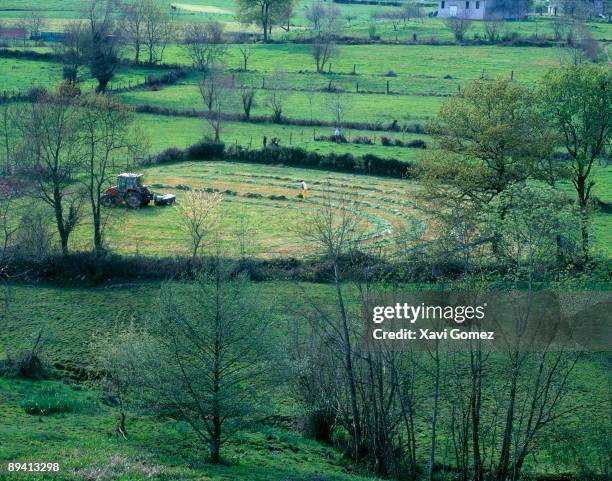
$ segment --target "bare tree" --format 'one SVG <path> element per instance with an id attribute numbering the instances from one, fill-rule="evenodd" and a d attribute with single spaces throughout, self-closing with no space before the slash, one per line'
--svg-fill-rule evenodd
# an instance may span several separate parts
<path id="1" fill-rule="evenodd" d="M 40 38 L 42 30 L 46 28 L 47 22 L 46 18 L 37 11 L 32 11 L 27 21 L 28 30 L 32 37 L 37 40 Z"/>
<path id="2" fill-rule="evenodd" d="M 359 223 L 347 199 L 342 201 L 336 205 L 328 198 L 322 208 L 311 213 L 304 223 L 302 234 L 304 238 L 312 242 L 323 254 L 331 267 L 336 294 L 337 308 L 337 317 L 330 319 L 324 318 L 328 323 L 340 340 L 343 358 L 343 366 L 346 374 L 350 403 L 351 422 L 354 457 L 358 460 L 362 442 L 362 430 L 357 393 L 357 376 L 354 369 L 354 355 L 352 343 L 353 334 L 350 320 L 347 313 L 343 290 L 343 279 L 340 264 L 341 259 L 357 247 L 358 239 L 358 231 Z"/>
<path id="3" fill-rule="evenodd" d="M 246 120 L 250 119 L 251 111 L 255 103 L 256 94 L 256 90 L 253 86 L 245 85 L 244 84 L 240 86 L 240 96 L 243 109 Z"/>
<path id="4" fill-rule="evenodd" d="M 136 63 L 140 61 L 140 54 L 144 41 L 146 6 L 147 0 L 135 0 L 137 1 L 123 3 L 121 8 L 122 18 L 122 27 L 126 35 L 128 43 L 129 43 L 133 46 Z"/>
<path id="5" fill-rule="evenodd" d="M 222 125 L 224 108 L 229 100 L 229 91 L 231 88 L 231 80 L 223 73 L 223 69 L 219 67 L 215 67 L 208 70 L 205 79 L 199 82 L 199 90 L 203 100 L 208 110 L 206 117 L 207 121 L 213 130 L 215 142 L 220 142 L 220 136 Z"/>
<path id="6" fill-rule="evenodd" d="M 338 50 L 331 35 L 318 35 L 313 41 L 311 49 L 312 55 L 314 59 L 316 67 L 316 71 L 320 73 L 324 72 L 325 67 Z"/>
<path id="7" fill-rule="evenodd" d="M 350 95 L 346 93 L 338 91 L 331 95 L 331 101 L 327 104 L 328 108 L 334 119 L 336 127 L 342 127 L 345 119 L 348 113 L 352 108 L 352 104 Z"/>
<path id="8" fill-rule="evenodd" d="M 104 92 L 109 82 L 113 77 L 119 64 L 118 50 L 119 46 L 119 36 L 116 31 L 115 15 L 117 6 L 116 0 L 90 0 L 84 11 L 84 16 L 86 25 L 87 57 L 92 77 L 96 78 L 98 82 L 97 91 Z"/>
<path id="9" fill-rule="evenodd" d="M 130 396 L 137 388 L 139 379 L 139 361 L 137 354 L 144 351 L 144 343 L 147 339 L 147 334 L 131 325 L 122 330 L 116 328 L 114 332 L 95 334 L 90 345 L 90 350 L 101 375 L 99 379 L 105 393 L 117 401 L 119 412 L 119 418 L 116 429 L 116 434 L 124 438 L 128 435 L 126 424 L 127 407 Z"/>
<path id="10" fill-rule="evenodd" d="M 0 165 L 0 173 L 1 173 L 7 176 L 11 174 L 14 162 L 15 138 L 17 134 L 16 124 L 17 116 L 15 105 L 10 103 L 0 106 L 0 132 L 2 147 L 0 157 L 2 161 Z"/>
<path id="11" fill-rule="evenodd" d="M 239 50 L 241 54 L 243 62 L 242 63 L 242 68 L 243 72 L 247 72 L 248 68 L 248 62 L 254 52 L 253 46 L 250 44 L 240 44 L 239 46 Z"/>
<path id="12" fill-rule="evenodd" d="M 239 248 L 239 252 L 241 259 L 246 259 L 247 255 L 252 253 L 255 245 L 254 236 L 256 235 L 257 231 L 250 221 L 250 216 L 244 206 L 239 213 L 238 221 L 234 233 L 238 242 Z"/>
<path id="13" fill-rule="evenodd" d="M 23 44 L 22 45 L 24 49 L 26 47 L 26 43 L 30 36 L 30 30 L 29 32 L 30 24 L 29 20 L 26 16 L 16 19 L 15 26 L 20 32 Z"/>
<path id="14" fill-rule="evenodd" d="M 148 64 L 154 64 L 163 61 L 164 52 L 169 41 L 171 41 L 174 33 L 174 24 L 171 12 L 163 8 L 160 4 L 153 0 L 141 0 L 143 3 L 143 37 L 144 45 L 148 53 Z"/>
<path id="15" fill-rule="evenodd" d="M 204 23 L 196 23 L 188 24 L 184 30 L 183 45 L 191 59 L 195 68 L 201 70 L 209 68 L 217 61 L 226 54 L 227 49 L 223 39 L 223 24 L 212 21 Z"/>
<path id="16" fill-rule="evenodd" d="M 74 181 L 82 165 L 82 152 L 79 140 L 79 113 L 73 99 L 60 96 L 48 96 L 24 108 L 18 126 L 21 138 L 20 147 L 20 159 L 24 165 L 22 171 L 33 183 L 35 191 L 31 193 L 53 208 L 57 230 L 60 238 L 61 250 L 64 255 L 68 255 L 68 239 L 78 222 L 82 197 L 81 193 L 75 188 Z"/>
<path id="17" fill-rule="evenodd" d="M 277 70 L 273 75 L 269 77 L 266 83 L 267 87 L 266 100 L 266 104 L 271 110 L 271 117 L 273 122 L 277 123 L 281 122 L 284 108 L 288 95 L 287 88 L 287 77 L 285 72 L 281 70 Z"/>
<path id="18" fill-rule="evenodd" d="M 171 412 L 190 426 L 200 442 L 207 446 L 211 463 L 220 463 L 222 446 L 232 434 L 232 425 L 266 412 L 261 400 L 275 384 L 272 378 L 279 364 L 274 349 L 275 338 L 269 316 L 260 306 L 257 294 L 243 275 L 231 275 L 218 257 L 210 274 L 199 273 L 191 283 L 165 285 L 160 292 L 155 315 L 142 335 L 143 341 L 136 346 L 122 345 L 122 350 L 134 349 L 138 376 L 135 395 L 150 408 L 163 413 Z"/>
<path id="19" fill-rule="evenodd" d="M 53 47 L 54 51 L 61 59 L 64 65 L 63 70 L 63 79 L 75 85 L 78 81 L 79 68 L 87 62 L 88 48 L 89 43 L 88 40 L 87 25 L 82 21 L 74 21 L 67 24 L 64 29 L 64 34 L 60 42 L 56 43 Z"/>
<path id="20" fill-rule="evenodd" d="M 101 199 L 110 182 L 114 180 L 119 169 L 128 167 L 130 157 L 135 157 L 144 143 L 144 133 L 134 131 L 134 114 L 116 98 L 109 95 L 91 95 L 83 101 L 80 113 L 80 122 L 79 135 L 84 157 L 82 178 L 90 206 L 92 215 L 94 248 L 97 255 L 104 251 L 103 239 L 104 229 L 106 223 Z"/>
<path id="21" fill-rule="evenodd" d="M 305 16 L 311 25 L 311 28 L 316 31 L 320 31 L 324 17 L 327 15 L 327 6 L 320 0 L 313 3 L 309 6 L 305 6 Z"/>
<path id="22" fill-rule="evenodd" d="M 471 27 L 472 23 L 470 19 L 459 17 L 450 17 L 445 20 L 446 25 L 453 34 L 454 37 L 457 42 L 463 42 L 466 34 Z"/>
<path id="23" fill-rule="evenodd" d="M 177 204 L 177 209 L 180 225 L 183 231 L 187 233 L 190 240 L 192 258 L 197 257 L 202 247 L 206 236 L 215 233 L 219 223 L 219 211 L 223 198 L 222 194 L 196 191 L 189 191 L 181 202 Z"/>

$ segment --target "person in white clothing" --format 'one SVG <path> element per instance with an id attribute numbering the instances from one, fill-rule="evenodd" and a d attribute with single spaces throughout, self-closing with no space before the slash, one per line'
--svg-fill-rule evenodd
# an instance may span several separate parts
<path id="1" fill-rule="evenodd" d="M 308 191 L 308 187 L 307 183 L 303 180 L 301 182 L 301 188 L 300 197 L 305 200 L 307 199 Z"/>

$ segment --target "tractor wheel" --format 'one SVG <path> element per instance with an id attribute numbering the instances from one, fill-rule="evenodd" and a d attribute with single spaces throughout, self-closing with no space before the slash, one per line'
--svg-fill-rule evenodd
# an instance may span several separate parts
<path id="1" fill-rule="evenodd" d="M 113 198 L 110 196 L 106 194 L 104 194 L 100 199 L 100 203 L 103 207 L 107 208 L 112 206 L 114 203 Z"/>
<path id="2" fill-rule="evenodd" d="M 136 193 L 130 193 L 126 198 L 126 203 L 129 208 L 134 209 L 138 209 L 141 205 L 141 196 Z"/>

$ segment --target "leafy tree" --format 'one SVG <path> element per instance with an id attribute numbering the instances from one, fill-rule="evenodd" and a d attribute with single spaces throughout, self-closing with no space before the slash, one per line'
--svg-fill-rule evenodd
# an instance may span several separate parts
<path id="1" fill-rule="evenodd" d="M 177 211 L 180 225 L 182 230 L 189 235 L 190 240 L 192 257 L 195 258 L 199 253 L 206 236 L 214 234 L 219 225 L 219 209 L 224 196 L 218 193 L 212 193 L 191 191 L 186 194 L 185 198 L 181 203 L 177 205 Z"/>
<path id="2" fill-rule="evenodd" d="M 597 66 L 589 63 L 582 63 L 548 71 L 539 93 L 540 103 L 545 114 L 553 127 L 559 130 L 561 137 L 561 144 L 569 157 L 572 183 L 576 191 L 578 204 L 581 211 L 582 247 L 585 260 L 589 257 L 589 219 L 590 213 L 589 204 L 593 187 L 595 183 L 593 177 L 597 159 L 604 155 L 604 150 L 610 143 L 612 128 L 612 73 L 609 68 Z"/>
<path id="3" fill-rule="evenodd" d="M 430 131 L 438 137 L 440 150 L 430 154 L 422 163 L 421 176 L 426 186 L 426 196 L 434 199 L 449 208 L 481 210 L 508 187 L 533 175 L 541 175 L 536 159 L 549 158 L 551 154 L 550 132 L 543 127 L 544 121 L 538 108 L 535 96 L 529 89 L 513 81 L 502 79 L 494 81 L 475 81 L 462 91 L 461 95 L 453 97 L 444 104 L 435 120 L 429 127 Z M 488 239 L 495 244 L 496 234 L 492 232 Z"/>

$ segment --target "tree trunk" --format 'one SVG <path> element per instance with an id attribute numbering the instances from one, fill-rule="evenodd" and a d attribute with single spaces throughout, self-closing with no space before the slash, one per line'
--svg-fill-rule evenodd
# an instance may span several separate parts
<path id="1" fill-rule="evenodd" d="M 510 447 L 512 439 L 514 416 L 514 412 L 516 396 L 516 389 L 518 374 L 518 365 L 513 366 L 513 367 L 510 391 L 510 397 L 507 411 L 506 420 L 501 451 L 500 452 L 500 456 L 497 473 L 497 481 L 505 481 L 508 473 L 508 468 L 510 457 Z"/>
<path id="2" fill-rule="evenodd" d="M 62 201 L 61 194 L 57 188 L 54 191 L 54 209 L 58 233 L 60 237 L 61 251 L 63 256 L 68 256 L 68 240 L 69 234 L 65 227 L 63 213 Z"/>
<path id="3" fill-rule="evenodd" d="M 436 437 L 437 423 L 439 400 L 440 376 L 440 364 L 439 353 L 436 345 L 435 362 L 435 376 L 434 399 L 431 427 L 431 441 L 429 458 L 428 477 L 429 481 L 433 481 L 435 463 Z"/>
<path id="4" fill-rule="evenodd" d="M 269 5 L 265 4 L 261 6 L 262 10 L 262 23 L 264 39 L 264 43 L 268 43 L 268 27 L 269 15 L 268 6 Z"/>
<path id="5" fill-rule="evenodd" d="M 107 79 L 98 79 L 98 83 L 97 92 L 100 93 L 106 92 L 107 87 L 109 80 Z"/>
<path id="6" fill-rule="evenodd" d="M 476 354 L 477 359 L 473 359 L 474 353 L 471 354 L 472 358 L 472 389 L 470 401 L 470 405 L 472 424 L 472 436 L 474 468 L 474 481 L 483 481 L 483 469 L 480 448 L 480 415 L 481 393 L 482 386 L 481 373 L 481 354 L 479 350 Z M 476 366 L 473 362 L 477 362 Z"/>
<path id="7" fill-rule="evenodd" d="M 578 197 L 580 212 L 581 228 L 582 246 L 583 256 L 585 263 L 589 261 L 589 243 L 588 220 L 587 204 L 588 202 L 587 196 L 586 177 L 580 174 L 576 180 L 576 186 Z"/>
<path id="8" fill-rule="evenodd" d="M 355 460 L 359 459 L 359 455 L 361 446 L 361 432 L 360 419 L 357 401 L 357 393 L 353 366 L 350 336 L 346 312 L 343 299 L 340 276 L 337 261 L 333 265 L 334 273 L 334 277 L 341 320 L 342 324 L 345 364 L 349 386 L 349 390 L 353 428 L 353 437 L 355 453 Z"/>

